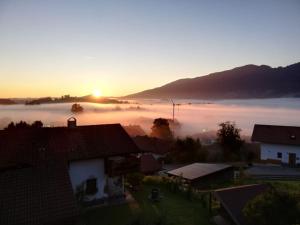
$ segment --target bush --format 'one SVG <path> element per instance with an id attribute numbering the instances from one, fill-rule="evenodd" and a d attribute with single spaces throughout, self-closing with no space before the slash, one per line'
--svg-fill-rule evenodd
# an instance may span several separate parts
<path id="1" fill-rule="evenodd" d="M 141 185 L 142 181 L 143 181 L 144 175 L 141 173 L 135 172 L 137 173 L 132 173 L 127 175 L 126 177 L 126 181 L 133 187 L 137 187 Z"/>
<path id="2" fill-rule="evenodd" d="M 275 225 L 295 225 L 300 223 L 300 211 L 299 204 L 294 196 L 286 192 L 278 191 L 273 189 L 258 196 L 249 202 L 245 207 L 243 211 L 244 214 L 250 225 L 251 224 L 270 225 L 270 224 Z"/>

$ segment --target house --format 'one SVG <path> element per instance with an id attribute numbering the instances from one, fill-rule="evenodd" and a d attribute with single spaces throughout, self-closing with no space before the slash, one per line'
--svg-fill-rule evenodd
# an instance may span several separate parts
<path id="1" fill-rule="evenodd" d="M 300 166 L 300 127 L 288 126 L 263 125 L 262 125 L 255 124 L 252 136 L 252 141 L 261 143 L 261 151 L 260 156 L 261 160 L 268 161 L 273 163 L 277 163 L 294 167 L 295 166 Z"/>
<path id="2" fill-rule="evenodd" d="M 41 128 L 29 128 L 6 130 L 0 131 L 0 225 L 23 224 L 73 224 L 78 214 L 78 201 L 85 205 L 95 204 L 124 199 L 124 175 L 139 170 L 139 160 L 136 156 L 140 151 L 120 124 L 113 124 L 82 126 L 76 126 L 76 118 L 70 118 L 67 127 Z"/>
<path id="3" fill-rule="evenodd" d="M 144 174 L 148 175 L 153 174 L 159 171 L 162 167 L 161 163 L 157 160 L 156 160 L 152 154 L 143 154 L 139 157 L 140 159 L 140 171 Z"/>
<path id="4" fill-rule="evenodd" d="M 172 142 L 167 140 L 160 139 L 155 137 L 143 136 L 137 136 L 133 138 L 133 139 L 136 144 L 142 151 L 142 152 L 151 153 L 154 157 L 154 158 L 159 160 L 164 158 L 171 150 L 171 148 Z"/>
<path id="5" fill-rule="evenodd" d="M 150 137 L 145 135 L 143 136 L 137 136 L 133 138 L 133 139 L 137 146 L 141 149 L 142 153 L 140 156 L 141 164 L 141 172 L 145 174 L 152 174 L 157 172 L 161 170 L 163 165 L 164 165 L 164 160 L 167 155 L 171 150 L 171 142 L 167 140 L 160 139 L 155 137 Z"/>
<path id="6" fill-rule="evenodd" d="M 215 190 L 213 193 L 214 198 L 220 203 L 220 212 L 222 220 L 219 218 L 215 218 L 216 225 L 220 223 L 216 221 L 223 221 L 220 224 L 227 224 L 224 220 L 230 223 L 228 224 L 242 225 L 247 225 L 247 221 L 243 214 L 243 210 L 247 203 L 254 198 L 260 194 L 266 191 L 269 187 L 268 185 L 264 184 L 254 184 L 250 185 L 246 185 L 234 187 L 219 189 Z"/>
<path id="7" fill-rule="evenodd" d="M 212 181 L 213 183 L 230 179 L 233 179 L 233 168 L 231 165 L 223 164 L 200 163 L 199 163 L 193 163 L 173 170 L 167 171 L 168 176 L 173 177 L 179 177 L 183 179 L 194 187 L 197 188 L 209 187 L 211 185 Z"/>

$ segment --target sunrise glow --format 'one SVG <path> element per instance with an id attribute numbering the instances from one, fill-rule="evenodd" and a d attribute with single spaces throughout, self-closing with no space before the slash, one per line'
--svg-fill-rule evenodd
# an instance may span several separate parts
<path id="1" fill-rule="evenodd" d="M 93 96 L 97 98 L 101 97 L 102 95 L 101 91 L 99 89 L 95 89 L 93 92 Z"/>

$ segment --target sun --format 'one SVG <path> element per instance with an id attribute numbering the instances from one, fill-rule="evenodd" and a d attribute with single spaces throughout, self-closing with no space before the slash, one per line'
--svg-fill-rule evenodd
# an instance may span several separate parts
<path id="1" fill-rule="evenodd" d="M 93 92 L 93 96 L 97 98 L 101 97 L 102 95 L 101 91 L 99 89 L 95 89 Z"/>

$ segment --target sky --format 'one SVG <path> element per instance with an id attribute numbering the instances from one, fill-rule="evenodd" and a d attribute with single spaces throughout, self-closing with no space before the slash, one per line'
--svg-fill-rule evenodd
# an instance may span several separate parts
<path id="1" fill-rule="evenodd" d="M 15 97 L 33 97 L 70 95 L 79 96 L 89 94 L 98 89 L 106 96 L 121 96 L 160 86 L 180 78 L 195 77 L 248 64 L 265 64 L 274 67 L 289 65 L 300 61 L 300 0 L 254 0 L 250 1 L 220 0 L 122 0 L 118 1 L 84 0 L 0 0 L 0 98 Z"/>

